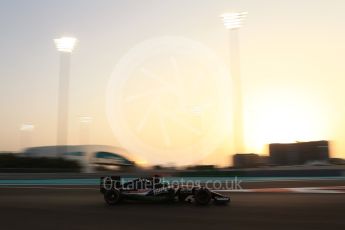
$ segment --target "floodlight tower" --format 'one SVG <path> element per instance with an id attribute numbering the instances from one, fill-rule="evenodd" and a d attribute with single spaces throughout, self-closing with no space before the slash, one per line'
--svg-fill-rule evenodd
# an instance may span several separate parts
<path id="1" fill-rule="evenodd" d="M 57 49 L 60 53 L 60 64 L 59 81 L 58 104 L 58 110 L 57 145 L 67 146 L 68 132 L 68 109 L 69 89 L 70 67 L 70 60 L 71 54 L 75 46 L 77 39 L 72 37 L 62 37 L 58 39 L 54 39 L 55 44 Z M 64 152 L 64 148 L 60 151 Z"/>
<path id="2" fill-rule="evenodd" d="M 240 73 L 240 57 L 239 46 L 238 31 L 242 24 L 243 20 L 247 14 L 246 12 L 234 12 L 232 13 L 225 13 L 221 15 L 221 17 L 225 27 L 229 30 L 230 62 L 230 71 L 232 79 L 233 85 L 233 90 L 232 88 L 233 96 L 233 125 L 234 147 L 235 153 L 241 153 L 245 151 L 244 146 L 243 123 L 243 112 L 242 89 Z"/>

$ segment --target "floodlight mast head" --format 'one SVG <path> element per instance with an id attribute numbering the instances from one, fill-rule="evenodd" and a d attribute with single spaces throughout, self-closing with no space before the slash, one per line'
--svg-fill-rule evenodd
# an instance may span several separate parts
<path id="1" fill-rule="evenodd" d="M 58 39 L 54 39 L 55 44 L 58 51 L 60 52 L 64 52 L 71 53 L 76 45 L 77 39 L 73 37 L 62 37 Z"/>
<path id="2" fill-rule="evenodd" d="M 234 12 L 230 13 L 225 13 L 220 16 L 222 19 L 223 23 L 226 28 L 231 30 L 233 29 L 237 29 L 241 27 L 243 19 L 246 17 L 247 13 L 248 12 Z"/>

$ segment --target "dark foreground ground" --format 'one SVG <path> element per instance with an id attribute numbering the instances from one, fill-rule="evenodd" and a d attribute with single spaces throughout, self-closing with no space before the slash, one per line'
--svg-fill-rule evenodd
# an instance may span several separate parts
<path id="1" fill-rule="evenodd" d="M 113 207 L 109 207 L 104 204 L 101 194 L 95 188 L 85 188 L 60 189 L 52 188 L 0 188 L 0 230 L 15 229 L 52 229 L 80 229 L 84 230 L 91 229 L 212 229 L 311 229 L 345 229 L 345 194 L 300 194 L 278 193 L 237 193 L 231 194 L 232 202 L 229 206 L 216 206 L 212 205 L 205 207 L 196 206 L 191 204 L 162 204 L 128 203 Z"/>

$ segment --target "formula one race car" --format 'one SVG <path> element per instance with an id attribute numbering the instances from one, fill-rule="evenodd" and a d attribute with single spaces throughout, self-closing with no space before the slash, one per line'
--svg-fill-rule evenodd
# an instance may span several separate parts
<path id="1" fill-rule="evenodd" d="M 208 205 L 212 199 L 215 204 L 226 204 L 230 202 L 230 198 L 228 197 L 212 191 L 206 188 L 197 186 L 192 187 L 170 186 L 169 184 L 161 182 L 161 178 L 157 176 L 146 178 L 140 178 L 127 182 L 122 182 L 121 177 L 115 176 L 111 176 L 107 177 L 101 177 L 100 187 L 100 191 L 104 196 L 105 202 L 109 205 L 115 205 L 124 200 L 135 200 L 157 202 L 172 202 L 176 201 L 194 203 L 201 205 Z"/>

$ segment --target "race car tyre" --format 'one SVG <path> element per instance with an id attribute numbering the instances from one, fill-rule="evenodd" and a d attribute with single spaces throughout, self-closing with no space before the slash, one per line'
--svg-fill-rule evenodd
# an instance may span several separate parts
<path id="1" fill-rule="evenodd" d="M 183 194 L 179 194 L 178 197 L 178 201 L 181 202 L 186 202 L 186 199 L 188 195 Z"/>
<path id="2" fill-rule="evenodd" d="M 119 190 L 115 189 L 113 190 L 109 190 L 104 193 L 104 198 L 105 202 L 109 205 L 114 205 L 118 204 L 121 200 L 121 194 Z"/>
<path id="3" fill-rule="evenodd" d="M 177 197 L 179 202 L 185 202 L 188 195 L 189 194 L 181 193 L 181 192 L 179 189 L 177 192 Z"/>
<path id="4" fill-rule="evenodd" d="M 195 202 L 200 205 L 206 205 L 210 202 L 211 198 L 211 193 L 208 189 L 204 188 L 201 188 L 195 191 L 194 199 L 195 197 Z"/>
<path id="5" fill-rule="evenodd" d="M 168 202 L 173 203 L 175 200 L 175 190 L 174 189 L 170 189 L 168 193 L 167 200 L 168 198 Z"/>

